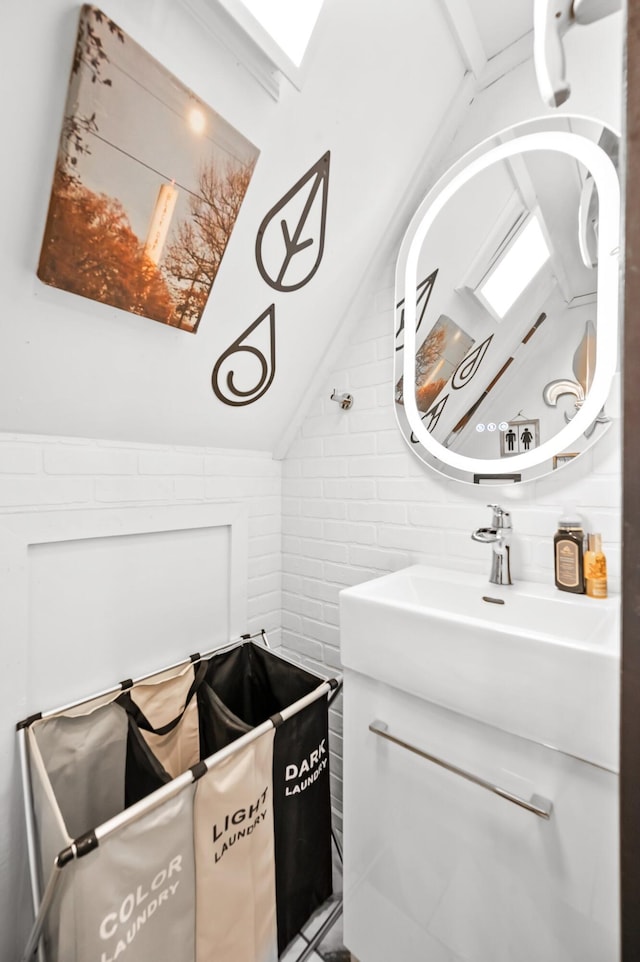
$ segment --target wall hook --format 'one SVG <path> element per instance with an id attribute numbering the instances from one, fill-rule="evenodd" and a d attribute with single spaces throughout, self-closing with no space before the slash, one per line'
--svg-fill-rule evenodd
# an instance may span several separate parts
<path id="1" fill-rule="evenodd" d="M 340 395 L 336 395 L 336 390 L 334 389 L 330 399 L 335 401 L 340 404 L 341 408 L 344 410 L 350 409 L 353 404 L 353 396 L 348 393 L 344 393 Z"/>

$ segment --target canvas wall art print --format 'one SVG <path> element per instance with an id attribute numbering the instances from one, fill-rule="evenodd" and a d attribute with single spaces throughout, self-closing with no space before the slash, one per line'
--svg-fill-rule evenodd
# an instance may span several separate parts
<path id="1" fill-rule="evenodd" d="M 260 152 L 229 123 L 203 102 L 96 7 L 84 5 L 81 11 L 47 220 L 37 274 L 44 283 L 191 332 L 196 332 Z"/>

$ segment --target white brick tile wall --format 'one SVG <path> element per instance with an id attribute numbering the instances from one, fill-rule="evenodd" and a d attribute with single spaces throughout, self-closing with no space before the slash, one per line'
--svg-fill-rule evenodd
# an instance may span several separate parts
<path id="1" fill-rule="evenodd" d="M 341 736 L 343 732 L 343 724 L 342 713 L 332 706 L 329 712 L 329 730 L 339 736 Z"/>
<path id="2" fill-rule="evenodd" d="M 265 555 L 272 555 L 278 553 L 280 549 L 281 539 L 280 535 L 276 534 L 249 538 L 249 558 L 259 557 Z"/>
<path id="3" fill-rule="evenodd" d="M 248 505 L 249 527 L 248 632 L 266 628 L 272 645 L 280 643 L 282 562 L 281 553 L 282 499 L 281 484 L 282 464 L 262 452 L 231 452 L 212 449 L 179 448 L 68 438 L 58 438 L 0 434 L 0 513 L 28 510 L 64 510 L 78 508 L 169 503 L 203 503 L 221 500 L 243 501 Z"/>
<path id="4" fill-rule="evenodd" d="M 329 624 L 339 626 L 339 609 L 338 605 L 324 604 L 322 607 L 322 619 Z"/>
<path id="5" fill-rule="evenodd" d="M 0 475 L 25 474 L 35 474 L 42 470 L 42 452 L 38 449 L 29 445 L 19 445 L 8 443 L 0 449 Z"/>
<path id="6" fill-rule="evenodd" d="M 289 451 L 289 456 L 298 458 L 318 456 L 322 454 L 322 445 L 323 443 L 321 438 L 306 438 L 298 437 L 294 442 Z"/>
<path id="7" fill-rule="evenodd" d="M 363 569 L 370 568 L 372 573 L 385 573 L 389 571 L 397 570 L 410 564 L 410 556 L 408 552 L 391 551 L 380 548 L 371 548 L 352 545 L 349 550 L 349 562 L 355 568 L 359 567 Z M 356 581 L 349 581 L 348 583 L 359 583 Z"/>
<path id="8" fill-rule="evenodd" d="M 325 480 L 322 486 L 322 492 L 326 498 L 363 501 L 372 500 L 376 497 L 376 485 L 374 480 L 354 480 L 342 479 L 340 480 Z"/>
<path id="9" fill-rule="evenodd" d="M 348 468 L 348 463 L 346 459 L 320 457 L 318 458 L 308 458 L 302 461 L 301 465 L 302 469 L 301 473 L 303 477 L 319 477 L 323 478 L 330 477 L 343 477 L 347 474 Z"/>
<path id="10" fill-rule="evenodd" d="M 376 448 L 378 454 L 388 454 L 405 453 L 407 449 L 406 443 L 397 428 L 392 430 L 382 431 L 377 435 L 377 441 Z"/>
<path id="11" fill-rule="evenodd" d="M 406 477 L 408 470 L 406 459 L 403 453 L 402 455 L 380 455 L 373 457 L 360 457 L 349 461 L 349 476 L 354 477 Z"/>
<path id="12" fill-rule="evenodd" d="M 261 514 L 250 518 L 250 531 L 253 536 L 272 534 L 279 534 L 282 529 L 282 516 L 278 510 L 278 513 L 268 514 Z"/>
<path id="13" fill-rule="evenodd" d="M 317 479 L 308 479 L 300 480 L 296 479 L 294 480 L 288 480 L 286 489 L 288 498 L 300 497 L 303 498 L 321 498 L 323 495 L 323 485 L 321 480 Z"/>
<path id="14" fill-rule="evenodd" d="M 0 509 L 15 508 L 41 508 L 48 505 L 85 505 L 92 500 L 93 492 L 92 482 L 87 479 L 69 479 L 51 478 L 44 475 L 31 475 L 24 477 L 17 475 L 0 476 Z"/>
<path id="15" fill-rule="evenodd" d="M 419 528 L 408 526 L 404 527 L 388 525 L 380 528 L 378 532 L 378 542 L 381 547 L 397 548 L 415 552 L 419 554 L 441 555 L 445 553 L 445 533 L 441 530 L 427 532 Z M 457 539 L 459 532 L 452 532 L 447 535 L 447 547 L 449 553 L 464 554 L 464 550 L 456 550 L 458 544 L 451 542 L 453 538 Z"/>
<path id="16" fill-rule="evenodd" d="M 347 350 L 341 361 L 341 363 L 347 371 L 351 371 L 356 367 L 363 365 L 369 365 L 377 359 L 376 342 L 372 341 L 364 343 L 360 342 L 352 345 Z"/>
<path id="17" fill-rule="evenodd" d="M 169 478 L 152 478 L 136 476 L 138 477 L 108 478 L 97 478 L 94 485 L 95 497 L 97 502 L 116 503 L 164 502 L 173 500 L 174 486 L 173 480 Z"/>
<path id="18" fill-rule="evenodd" d="M 256 577 L 276 571 L 281 572 L 281 559 L 280 552 L 270 554 L 260 554 L 254 557 L 250 557 L 248 561 L 248 574 L 249 578 Z"/>
<path id="19" fill-rule="evenodd" d="M 303 580 L 300 575 L 288 573 L 282 575 L 282 590 L 295 594 L 300 593 Z"/>
<path id="20" fill-rule="evenodd" d="M 283 565 L 283 570 L 291 570 L 292 562 L 295 564 L 294 570 L 304 576 L 311 578 L 322 578 L 325 566 L 321 560 L 304 558 L 297 555 L 288 555 L 289 559 L 287 565 Z M 283 557 L 286 552 L 283 550 Z"/>
<path id="21" fill-rule="evenodd" d="M 382 383 L 390 383 L 393 376 L 393 370 L 390 357 L 382 361 L 376 361 L 372 363 L 355 367 L 350 374 L 350 384 L 353 389 L 363 386 L 376 386 Z"/>
<path id="22" fill-rule="evenodd" d="M 175 479 L 174 485 L 175 497 L 177 501 L 188 501 L 201 502 L 205 500 L 205 482 L 204 478 L 192 477 L 181 477 Z"/>
<path id="23" fill-rule="evenodd" d="M 286 516 L 299 515 L 302 513 L 301 503 L 299 499 L 283 498 L 282 505 L 283 512 Z"/>
<path id="24" fill-rule="evenodd" d="M 304 422 L 302 428 L 302 434 L 304 438 L 327 436 L 331 436 L 340 433 L 347 434 L 347 423 L 334 412 L 331 418 L 323 415 L 308 417 Z"/>
<path id="25" fill-rule="evenodd" d="M 354 432 L 367 431 L 378 431 L 391 430 L 396 428 L 395 414 L 387 400 L 387 407 L 377 407 L 363 410 L 354 402 L 353 408 L 349 413 L 351 421 L 351 425 Z"/>
<path id="26" fill-rule="evenodd" d="M 347 523 L 338 521 L 326 521 L 323 525 L 323 535 L 325 539 L 332 541 L 340 541 L 345 543 L 366 544 L 372 544 L 376 542 L 377 530 L 375 526 L 370 524 Z"/>
<path id="27" fill-rule="evenodd" d="M 323 534 L 323 520 L 306 516 L 301 517 L 296 515 L 295 517 L 284 516 L 282 522 L 282 531 L 284 535 L 296 535 L 311 538 L 321 538 Z"/>
<path id="28" fill-rule="evenodd" d="M 339 562 L 346 562 L 348 559 L 348 546 L 345 544 L 338 544 L 321 540 L 300 539 L 299 544 L 299 549 L 302 554 L 307 557 L 316 558 L 328 561 Z"/>
<path id="29" fill-rule="evenodd" d="M 322 663 L 322 645 L 317 641 L 305 636 L 301 633 L 302 621 L 301 617 L 296 617 L 292 626 L 288 618 L 286 625 L 283 617 L 283 628 L 282 635 L 283 645 L 290 648 L 302 655 Z"/>
<path id="30" fill-rule="evenodd" d="M 342 565 L 327 563 L 322 566 L 321 577 L 342 587 L 352 586 L 356 584 L 362 583 L 374 576 L 377 572 L 373 569 L 370 570 L 365 567 L 358 567 L 352 562 L 346 565 Z"/>
<path id="31" fill-rule="evenodd" d="M 346 513 L 348 518 L 355 521 L 372 521 L 378 524 L 385 523 L 405 524 L 407 519 L 407 506 L 403 504 L 392 504 L 375 501 L 371 502 L 351 502 L 346 507 Z"/>
<path id="32" fill-rule="evenodd" d="M 308 597 L 315 598 L 338 605 L 340 585 L 326 581 L 312 578 L 300 578 L 298 586 L 298 590 L 303 593 Z"/>
<path id="33" fill-rule="evenodd" d="M 320 500 L 304 499 L 298 502 L 294 502 L 299 510 L 298 512 L 308 517 L 312 517 L 338 519 L 344 519 L 347 515 L 347 507 L 342 501 Z M 291 504 L 291 500 L 287 498 L 287 504 L 283 503 L 283 513 L 286 514 Z"/>
<path id="34" fill-rule="evenodd" d="M 173 475 L 202 475 L 204 471 L 204 456 L 194 454 L 178 454 L 174 452 L 146 452 L 139 455 L 139 472 L 143 475 L 148 474 Z"/>
<path id="35" fill-rule="evenodd" d="M 331 457 L 343 455 L 344 456 L 354 457 L 358 455 L 364 455 L 376 453 L 376 434 L 367 434 L 340 436 L 333 438 L 325 438 L 321 445 L 321 451 L 317 453 L 322 455 L 325 461 Z M 345 461 L 340 461 L 341 466 L 345 464 Z M 342 473 L 346 473 L 344 467 Z"/>

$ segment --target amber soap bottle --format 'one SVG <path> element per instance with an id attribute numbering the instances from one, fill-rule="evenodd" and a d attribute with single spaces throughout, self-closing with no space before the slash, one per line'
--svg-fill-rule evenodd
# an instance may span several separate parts
<path id="1" fill-rule="evenodd" d="M 607 588 L 607 574 L 606 559 L 602 549 L 601 534 L 588 534 L 588 549 L 584 557 L 584 572 L 587 595 L 594 598 L 606 598 L 608 593 Z"/>
<path id="2" fill-rule="evenodd" d="M 583 594 L 585 590 L 584 579 L 584 532 L 580 520 L 572 516 L 566 516 L 559 521 L 558 530 L 554 538 L 555 584 L 560 590 Z"/>

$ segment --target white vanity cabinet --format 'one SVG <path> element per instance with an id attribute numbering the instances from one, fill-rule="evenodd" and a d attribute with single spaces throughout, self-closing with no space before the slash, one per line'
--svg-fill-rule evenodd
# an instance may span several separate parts
<path id="1" fill-rule="evenodd" d="M 618 890 L 618 789 L 616 773 L 431 703 L 346 667 L 344 675 L 344 942 L 360 962 L 615 962 L 619 959 Z M 369 730 L 373 722 L 382 722 L 392 737 L 526 801 L 536 796 L 551 803 L 550 818 L 545 818 Z"/>

